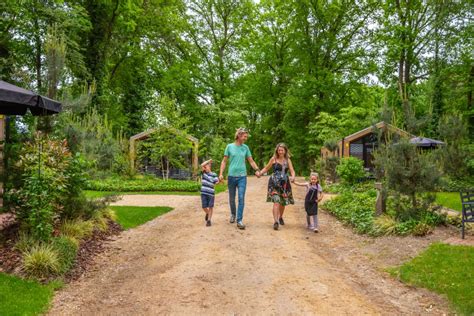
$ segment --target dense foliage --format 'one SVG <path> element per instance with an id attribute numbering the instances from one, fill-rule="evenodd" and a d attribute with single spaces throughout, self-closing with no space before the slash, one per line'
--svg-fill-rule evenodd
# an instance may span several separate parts
<path id="1" fill-rule="evenodd" d="M 122 192 L 149 191 L 171 191 L 194 192 L 200 190 L 200 183 L 193 181 L 168 180 L 166 181 L 152 177 L 148 177 L 133 179 L 126 179 L 116 177 L 118 178 L 109 178 L 101 180 L 93 180 L 89 181 L 87 188 L 91 190 L 100 191 Z"/>
<path id="2" fill-rule="evenodd" d="M 166 124 L 201 139 L 201 157 L 219 159 L 225 143 L 231 141 L 235 128 L 246 125 L 251 131 L 250 146 L 259 165 L 270 157 L 276 142 L 284 141 L 289 145 L 297 172 L 306 172 L 312 167 L 322 145 L 329 140 L 339 139 L 393 113 L 393 123 L 413 133 L 445 139 L 438 127 L 445 113 L 457 113 L 466 126 L 471 139 L 474 128 L 473 96 L 472 15 L 469 1 L 327 1 L 301 0 L 224 1 L 220 0 L 82 1 L 6 1 L 0 2 L 0 78 L 63 100 L 69 111 L 81 120 L 93 111 L 107 119 L 115 136 L 122 130 L 126 138 L 148 128 Z M 97 143 L 82 153 L 95 159 L 97 166 L 121 170 L 126 157 L 118 154 L 121 148 L 106 135 L 103 146 Z M 11 124 L 22 132 L 36 125 L 37 119 L 28 117 Z M 82 138 L 99 139 L 98 134 L 84 125 L 77 134 L 80 148 Z M 47 131 L 55 128 L 55 119 L 41 120 L 39 127 Z M 78 131 L 79 121 L 73 118 L 69 131 L 63 130 L 70 136 Z"/>
<path id="3" fill-rule="evenodd" d="M 363 179 L 365 174 L 363 166 L 363 161 L 355 157 L 342 158 L 339 164 L 336 168 L 337 175 L 347 184 L 355 184 L 359 180 Z"/>
<path id="4" fill-rule="evenodd" d="M 373 236 L 388 235 L 406 235 L 410 234 L 419 236 L 423 236 L 429 233 L 438 225 L 446 223 L 446 217 L 435 212 L 431 207 L 430 203 L 423 203 L 425 199 L 419 199 L 419 207 L 414 213 L 411 204 L 411 200 L 402 196 L 390 197 L 387 203 L 387 212 L 381 216 L 376 217 L 375 210 L 376 192 L 373 182 L 366 182 L 351 186 L 342 184 L 331 185 L 327 191 L 340 193 L 339 195 L 324 203 L 322 207 L 342 221 L 354 228 L 357 233 L 366 234 Z"/>

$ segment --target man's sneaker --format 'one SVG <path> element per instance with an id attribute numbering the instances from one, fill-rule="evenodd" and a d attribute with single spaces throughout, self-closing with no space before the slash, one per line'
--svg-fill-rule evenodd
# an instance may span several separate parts
<path id="1" fill-rule="evenodd" d="M 230 223 L 235 223 L 236 219 L 236 216 L 233 214 L 231 214 L 230 221 Z"/>
<path id="2" fill-rule="evenodd" d="M 207 228 L 208 227 L 212 225 L 210 220 L 207 220 L 206 223 Z"/>
<path id="3" fill-rule="evenodd" d="M 281 225 L 285 225 L 285 223 L 283 219 L 284 218 L 280 218 L 279 220 L 279 224 Z"/>
<path id="4" fill-rule="evenodd" d="M 243 221 L 239 221 L 238 223 L 237 221 L 237 227 L 242 230 L 244 230 L 246 226 L 241 222 Z"/>
<path id="5" fill-rule="evenodd" d="M 275 230 L 279 230 L 279 223 L 277 222 L 275 222 L 273 226 L 274 231 Z"/>

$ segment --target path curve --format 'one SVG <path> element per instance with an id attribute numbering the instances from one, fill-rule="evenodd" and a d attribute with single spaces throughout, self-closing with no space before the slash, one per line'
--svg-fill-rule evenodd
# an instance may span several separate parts
<path id="1" fill-rule="evenodd" d="M 205 227 L 199 196 L 158 196 L 142 195 L 126 196 L 116 204 L 125 205 L 150 205 L 173 206 L 175 210 L 132 230 L 126 231 L 110 244 L 108 250 L 99 256 L 93 270 L 84 277 L 68 285 L 56 295 L 50 315 L 81 314 L 126 315 L 137 314 L 301 314 L 365 315 L 411 313 L 418 314 L 423 313 L 435 302 L 437 313 L 445 310 L 444 301 L 428 293 L 408 288 L 398 282 L 385 277 L 369 265 L 364 267 L 362 260 L 347 262 L 334 251 L 339 246 L 349 246 L 351 239 L 337 234 L 337 221 L 325 214 L 321 215 L 322 231 L 319 235 L 305 230 L 305 215 L 302 202 L 303 192 L 298 187 L 296 195 L 298 201 L 295 206 L 288 207 L 285 215 L 286 225 L 279 231 L 272 231 L 271 204 L 265 203 L 266 179 L 249 178 L 244 219 L 248 228 L 244 231 L 237 230 L 235 226 L 228 223 L 227 193 L 217 195 L 213 227 Z M 364 273 L 358 276 L 354 268 Z"/>

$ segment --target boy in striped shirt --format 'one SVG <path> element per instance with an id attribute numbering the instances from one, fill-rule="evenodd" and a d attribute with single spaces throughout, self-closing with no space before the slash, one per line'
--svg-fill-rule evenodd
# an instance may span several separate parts
<path id="1" fill-rule="evenodd" d="M 206 214 L 205 216 L 206 226 L 211 226 L 211 220 L 213 212 L 215 194 L 214 187 L 219 181 L 218 176 L 214 173 L 211 170 L 212 159 L 206 161 L 201 164 L 202 169 L 201 194 L 202 208 Z"/>

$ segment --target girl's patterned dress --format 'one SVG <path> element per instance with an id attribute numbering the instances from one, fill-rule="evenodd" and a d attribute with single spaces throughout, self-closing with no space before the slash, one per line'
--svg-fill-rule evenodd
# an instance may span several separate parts
<path id="1" fill-rule="evenodd" d="M 288 167 L 286 163 L 281 164 L 276 161 L 273 165 L 273 175 L 269 178 L 268 187 L 267 202 L 278 203 L 284 206 L 294 203 L 291 186 L 288 174 Z"/>

